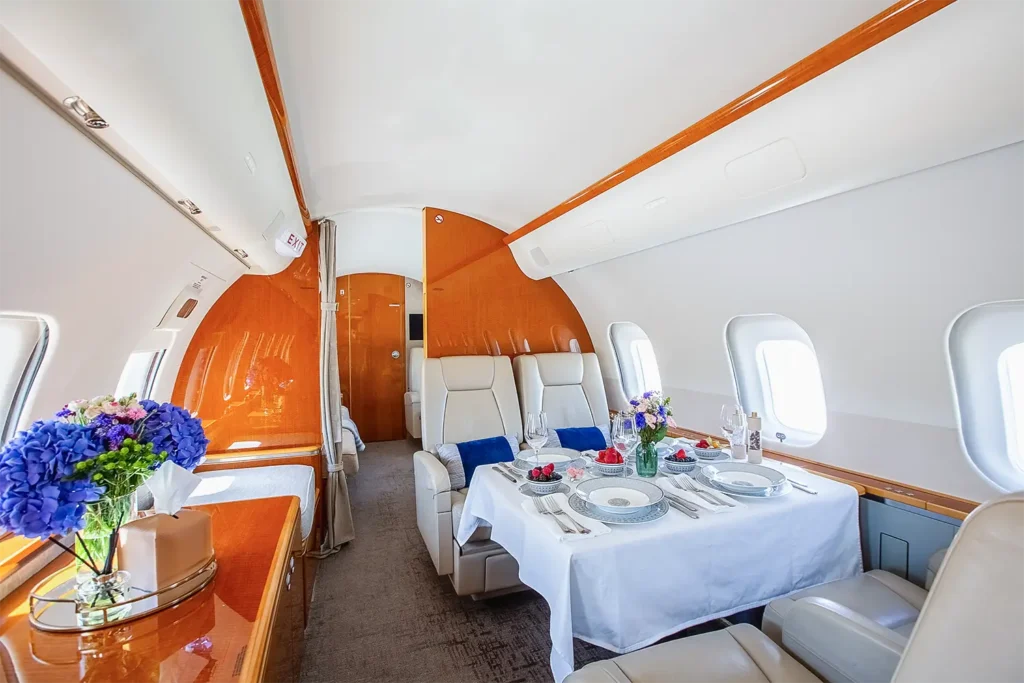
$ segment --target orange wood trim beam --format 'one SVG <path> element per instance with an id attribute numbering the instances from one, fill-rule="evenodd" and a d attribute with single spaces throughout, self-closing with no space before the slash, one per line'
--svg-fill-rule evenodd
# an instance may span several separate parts
<path id="1" fill-rule="evenodd" d="M 721 108 L 625 165 L 508 235 L 503 242 L 509 244 L 602 194 L 680 151 L 688 147 L 852 58 L 951 4 L 956 0 L 901 0 L 895 4 Z"/>
<path id="2" fill-rule="evenodd" d="M 765 456 L 802 467 L 815 474 L 853 486 L 860 495 L 868 494 L 887 499 L 957 519 L 964 520 L 980 503 L 921 488 L 911 486 L 883 478 L 832 465 L 828 465 L 804 458 L 766 449 L 762 451 Z M 669 428 L 669 435 L 696 438 L 712 436 L 719 437 L 694 430 L 682 428 Z"/>
<path id="3" fill-rule="evenodd" d="M 318 444 L 309 444 L 311 445 L 283 448 L 273 448 L 224 451 L 207 453 L 207 462 L 227 462 L 239 460 L 247 460 L 255 458 L 279 458 L 283 457 L 313 455 L 320 453 L 322 447 Z"/>
<path id="4" fill-rule="evenodd" d="M 310 215 L 301 186 L 289 122 L 262 0 L 239 0 L 239 2 L 270 108 L 302 218 L 308 232 L 311 226 Z"/>

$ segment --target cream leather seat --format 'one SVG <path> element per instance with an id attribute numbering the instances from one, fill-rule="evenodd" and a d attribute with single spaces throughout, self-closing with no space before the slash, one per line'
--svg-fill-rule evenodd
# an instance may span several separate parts
<path id="1" fill-rule="evenodd" d="M 421 401 L 423 450 L 413 455 L 418 526 L 438 575 L 450 575 L 458 595 L 476 595 L 520 587 L 518 563 L 498 544 L 490 540 L 488 527 L 479 528 L 462 547 L 454 540 L 468 489 L 452 490 L 448 471 L 436 455 L 438 445 L 445 443 L 456 443 L 504 435 L 512 436 L 517 443 L 522 442 L 522 424 L 510 360 L 503 356 L 461 356 L 424 360 Z"/>
<path id="2" fill-rule="evenodd" d="M 1021 492 L 985 504 L 970 515 L 953 542 L 922 607 L 921 613 L 891 677 L 878 677 L 875 659 L 889 660 L 893 653 L 893 638 L 872 621 L 848 612 L 832 601 L 814 597 L 797 600 L 784 619 L 783 642 L 798 660 L 748 624 L 675 641 L 586 666 L 566 678 L 564 683 L 652 683 L 666 681 L 681 683 L 727 683 L 754 681 L 817 681 L 816 675 L 830 681 L 891 681 L 895 683 L 991 682 L 1024 681 L 1024 500 Z M 823 664 L 822 655 L 829 657 L 830 664 Z"/>
<path id="3" fill-rule="evenodd" d="M 596 353 L 567 353 L 547 353 L 517 356 L 513 362 L 515 378 L 519 393 L 521 410 L 524 419 L 530 413 L 546 412 L 550 429 L 599 426 L 607 429 L 609 422 L 609 413 L 604 384 Z"/>
<path id="4" fill-rule="evenodd" d="M 408 391 L 404 394 L 405 414 L 405 423 L 408 434 L 414 438 L 421 438 L 421 393 L 424 353 L 422 347 L 414 347 L 408 351 L 407 380 Z"/>

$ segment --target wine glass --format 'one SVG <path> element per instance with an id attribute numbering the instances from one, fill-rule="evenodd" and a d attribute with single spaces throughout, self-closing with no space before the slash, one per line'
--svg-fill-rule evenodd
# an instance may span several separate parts
<path id="1" fill-rule="evenodd" d="M 527 413 L 525 436 L 527 442 L 533 452 L 533 462 L 539 465 L 539 456 L 537 451 L 547 443 L 549 436 L 547 416 L 545 412 L 541 411 L 537 413 Z"/>
<path id="2" fill-rule="evenodd" d="M 727 403 L 722 406 L 721 415 L 721 425 L 722 433 L 729 442 L 734 459 L 739 455 L 737 447 L 745 443 L 745 439 L 747 424 L 746 416 L 743 410 L 738 404 L 732 403 Z"/>
<path id="3" fill-rule="evenodd" d="M 613 447 L 618 451 L 623 458 L 624 462 L 636 447 L 639 440 L 634 419 L 617 412 L 613 421 L 611 438 Z"/>

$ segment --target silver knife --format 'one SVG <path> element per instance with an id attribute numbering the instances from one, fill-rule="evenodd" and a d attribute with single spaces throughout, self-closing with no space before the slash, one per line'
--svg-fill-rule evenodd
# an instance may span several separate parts
<path id="1" fill-rule="evenodd" d="M 518 482 L 514 479 L 511 475 L 507 473 L 502 469 L 496 466 L 492 466 L 492 469 L 500 474 L 514 484 Z"/>
<path id="2" fill-rule="evenodd" d="M 816 495 L 819 493 L 815 490 L 802 483 L 789 479 L 789 481 L 794 488 L 796 488 L 809 494 Z"/>
<path id="3" fill-rule="evenodd" d="M 678 504 L 675 500 L 671 498 L 667 498 L 669 505 L 674 508 L 693 519 L 699 519 L 699 515 Z"/>
<path id="4" fill-rule="evenodd" d="M 700 508 L 685 500 L 680 497 L 665 491 L 665 497 L 679 504 L 693 512 L 699 512 Z"/>
<path id="5" fill-rule="evenodd" d="M 509 474 L 513 476 L 516 480 L 522 480 L 522 475 L 518 474 L 513 468 L 505 463 L 499 463 L 499 466 Z"/>

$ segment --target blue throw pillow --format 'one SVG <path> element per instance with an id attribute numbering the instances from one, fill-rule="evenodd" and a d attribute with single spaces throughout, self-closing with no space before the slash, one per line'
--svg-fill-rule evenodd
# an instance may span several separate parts
<path id="1" fill-rule="evenodd" d="M 448 471 L 452 490 L 458 490 L 469 486 L 473 473 L 478 466 L 513 461 L 518 443 L 514 436 L 500 436 L 455 444 L 441 444 L 438 448 L 438 457 Z"/>
<path id="2" fill-rule="evenodd" d="M 558 437 L 561 447 L 579 451 L 590 450 L 601 450 L 607 447 L 606 439 L 600 428 L 596 427 L 568 428 L 558 429 L 554 430 Z"/>

